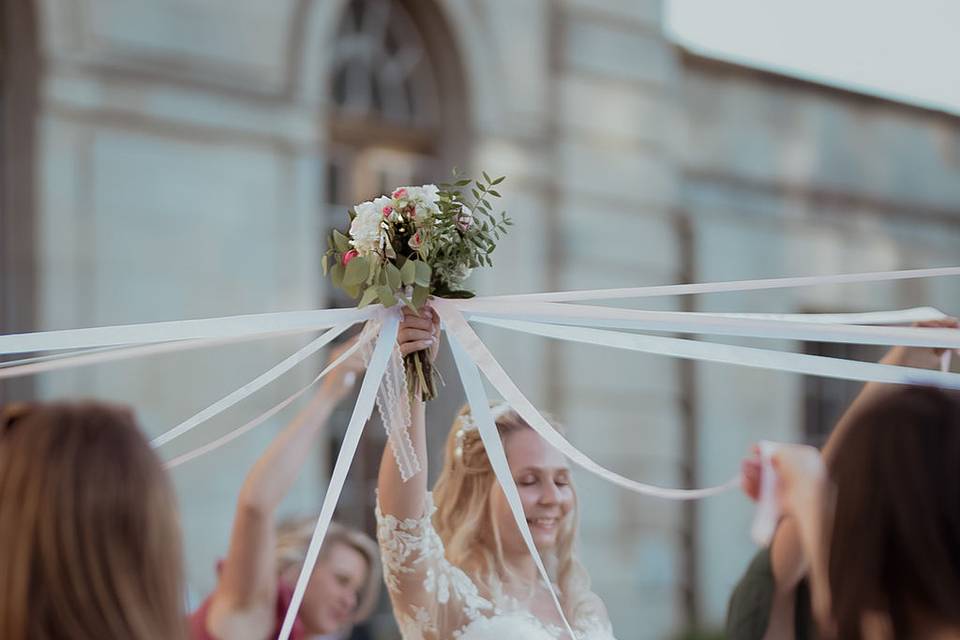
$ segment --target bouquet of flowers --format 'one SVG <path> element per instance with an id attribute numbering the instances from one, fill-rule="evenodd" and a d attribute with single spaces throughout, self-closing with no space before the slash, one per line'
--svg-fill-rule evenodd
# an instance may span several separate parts
<path id="1" fill-rule="evenodd" d="M 481 180 L 461 179 L 455 172 L 452 184 L 399 187 L 391 193 L 357 205 L 349 212 L 351 223 L 348 233 L 332 230 L 323 260 L 324 273 L 329 274 L 334 284 L 359 301 L 359 308 L 377 301 L 387 307 L 402 303 L 418 312 L 431 295 L 450 298 L 468 298 L 475 294 L 463 288 L 474 267 L 492 266 L 491 253 L 512 222 L 505 212 L 494 214 L 490 199 L 501 197 L 495 188 L 505 177 L 493 179 L 484 172 Z M 420 351 L 404 358 L 410 394 L 420 393 L 425 401 L 436 396 L 435 373 L 426 354 Z"/>

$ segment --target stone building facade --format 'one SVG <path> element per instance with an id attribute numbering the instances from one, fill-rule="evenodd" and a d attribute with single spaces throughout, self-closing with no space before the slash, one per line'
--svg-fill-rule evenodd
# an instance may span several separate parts
<path id="1" fill-rule="evenodd" d="M 480 293 L 512 293 L 960 264 L 960 118 L 704 58 L 677 47 L 664 35 L 662 0 L 13 0 L 6 3 L 0 65 L 3 70 L 2 291 L 4 331 L 74 327 L 312 308 L 337 302 L 317 268 L 326 228 L 342 222 L 344 206 L 395 184 L 443 177 L 451 165 L 506 175 L 505 202 L 517 224 L 489 272 L 476 277 Z M 554 343 L 489 330 L 490 345 L 529 396 L 567 424 L 573 441 L 595 458 L 629 477 L 671 486 L 717 483 L 735 473 L 741 455 L 756 438 L 799 439 L 831 420 L 841 401 L 830 387 L 792 376 Z M 729 590 L 752 551 L 746 533 L 751 507 L 734 494 L 695 505 L 667 504 L 630 495 L 581 474 L 582 552 L 621 638 L 663 638 L 689 626 L 719 626 Z M 6 397 L 94 395 L 134 403 L 150 432 L 159 432 L 238 386 L 297 348 L 300 339 L 284 338 L 43 375 L 25 387 L 4 386 Z M 191 591 L 198 598 L 213 586 L 213 563 L 224 551 L 239 482 L 279 423 L 177 472 Z M 930 304 L 959 313 L 957 280 L 643 301 L 645 308 L 677 310 L 848 311 Z M 286 396 L 311 373 L 305 368 L 173 446 L 164 456 L 198 445 Z M 343 518 L 369 526 L 370 482 L 383 440 L 372 428 L 346 494 Z M 291 511 L 317 511 L 336 427 L 285 507 Z M 440 436 L 458 400 L 453 386 L 431 417 Z M 817 350 L 817 345 L 780 344 L 777 348 Z"/>

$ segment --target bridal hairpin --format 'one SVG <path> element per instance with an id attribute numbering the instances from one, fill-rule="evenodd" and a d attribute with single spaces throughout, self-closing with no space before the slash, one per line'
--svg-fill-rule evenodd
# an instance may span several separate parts
<path id="1" fill-rule="evenodd" d="M 454 453 L 457 460 L 462 460 L 464 439 L 469 432 L 476 431 L 478 427 L 471 413 L 469 411 L 457 418 L 458 428 L 455 434 L 456 442 Z M 509 404 L 502 402 L 496 404 L 491 407 L 491 412 L 494 422 L 495 422 L 512 410 Z"/>

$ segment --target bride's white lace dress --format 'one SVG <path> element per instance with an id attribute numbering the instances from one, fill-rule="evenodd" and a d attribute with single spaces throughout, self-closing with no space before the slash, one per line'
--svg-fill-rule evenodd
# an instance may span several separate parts
<path id="1" fill-rule="evenodd" d="M 390 515 L 384 515 L 377 505 L 378 536 L 384 567 L 384 574 L 396 618 L 404 640 L 532 640 L 571 640 L 551 602 L 546 608 L 542 597 L 539 606 L 531 606 L 532 602 L 504 595 L 482 594 L 477 584 L 464 572 L 446 559 L 442 541 L 432 525 L 433 505 L 432 496 L 427 493 L 425 512 L 421 518 L 400 520 Z M 570 621 L 578 640 L 615 640 L 605 612 L 601 606 L 590 608 L 590 612 Z M 588 595 L 598 603 L 596 595 Z"/>

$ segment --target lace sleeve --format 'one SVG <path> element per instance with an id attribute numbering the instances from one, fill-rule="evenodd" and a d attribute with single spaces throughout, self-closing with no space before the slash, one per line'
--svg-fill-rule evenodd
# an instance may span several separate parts
<path id="1" fill-rule="evenodd" d="M 443 544 L 432 524 L 432 516 L 435 510 L 430 493 L 425 498 L 425 513 L 418 519 L 400 519 L 382 512 L 378 501 L 376 509 L 378 539 L 382 558 L 385 580 L 404 640 L 437 640 L 450 638 L 452 634 L 487 612 L 492 612 L 493 605 L 479 594 L 477 587 L 465 573 L 446 560 Z"/>
<path id="2" fill-rule="evenodd" d="M 595 593 L 590 593 L 583 604 L 579 609 L 577 617 L 573 626 L 578 635 L 585 640 L 615 640 L 610 619 L 605 606 L 600 598 Z"/>

